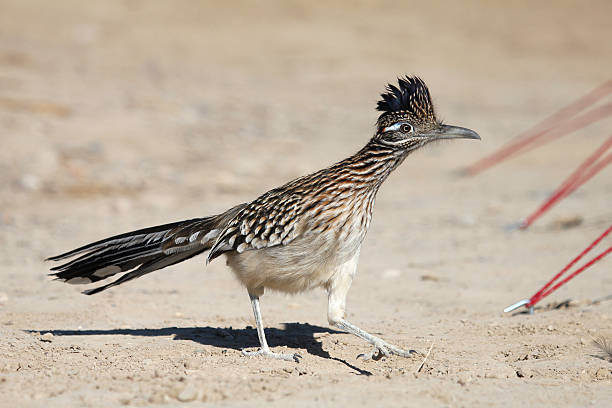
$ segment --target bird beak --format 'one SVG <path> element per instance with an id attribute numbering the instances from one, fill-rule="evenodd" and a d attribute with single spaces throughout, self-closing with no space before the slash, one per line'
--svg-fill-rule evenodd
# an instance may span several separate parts
<path id="1" fill-rule="evenodd" d="M 481 140 L 480 136 L 472 130 L 465 128 L 456 126 L 446 125 L 442 125 L 427 135 L 433 139 L 476 139 Z"/>

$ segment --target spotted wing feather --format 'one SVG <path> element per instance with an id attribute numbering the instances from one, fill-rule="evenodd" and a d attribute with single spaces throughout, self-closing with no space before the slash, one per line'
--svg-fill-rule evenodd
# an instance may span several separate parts
<path id="1" fill-rule="evenodd" d="M 281 245 L 286 245 L 299 235 L 298 228 L 296 221 L 302 212 L 302 196 L 298 194 L 286 194 L 286 188 L 272 190 L 245 206 L 227 225 L 225 229 L 221 232 L 208 254 L 208 263 L 225 252 L 234 250 L 239 253 L 249 250 L 254 250 Z"/>

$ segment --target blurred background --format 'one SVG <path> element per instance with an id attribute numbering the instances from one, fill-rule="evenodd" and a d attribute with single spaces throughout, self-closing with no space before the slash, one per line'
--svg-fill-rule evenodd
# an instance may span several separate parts
<path id="1" fill-rule="evenodd" d="M 455 171 L 491 152 L 523 130 L 612 78 L 612 3 L 608 1 L 465 1 L 457 2 L 333 1 L 157 1 L 0 0 L 0 277 L 0 305 L 14 328 L 141 325 L 180 324 L 174 312 L 213 325 L 250 323 L 249 301 L 220 261 L 203 270 L 203 260 L 186 263 L 95 298 L 80 296 L 74 287 L 47 282 L 44 257 L 126 230 L 220 212 L 300 175 L 320 169 L 357 151 L 374 134 L 375 104 L 386 84 L 405 74 L 421 76 L 429 86 L 440 118 L 448 123 L 472 128 L 482 136 L 482 142 L 460 141 L 430 147 L 410 157 L 381 190 L 370 234 L 364 245 L 360 274 L 350 298 L 354 313 L 374 326 L 388 310 L 399 321 L 414 321 L 415 310 L 425 321 L 411 327 L 434 327 L 438 316 L 490 315 L 531 292 L 610 223 L 612 178 L 606 170 L 545 216 L 532 232 L 506 232 L 503 227 L 526 216 L 610 133 L 610 118 L 472 178 L 459 178 Z M 281 313 L 269 321 L 308 321 L 326 326 L 323 295 L 319 293 L 294 300 L 278 297 L 264 308 Z M 609 264 L 572 283 L 572 296 L 607 296 L 600 283 L 610 283 Z M 563 217 L 580 217 L 586 222 L 569 232 L 556 228 Z M 164 300 L 150 298 L 151 291 L 169 294 Z M 290 314 L 281 314 L 287 304 L 295 305 Z M 227 304 L 227 297 L 238 299 L 236 306 Z M 104 303 L 113 298 L 113 310 Z M 390 304 L 375 306 L 383 298 Z"/>
<path id="2" fill-rule="evenodd" d="M 406 73 L 422 76 L 430 86 L 440 116 L 448 122 L 474 128 L 483 135 L 483 143 L 449 146 L 451 163 L 442 164 L 434 157 L 435 166 L 460 166 L 497 147 L 508 138 L 608 79 L 612 58 L 610 14 L 610 2 L 509 2 L 483 1 L 414 3 L 410 2 L 374 1 L 313 3 L 290 1 L 273 2 L 107 1 L 93 4 L 76 1 L 2 1 L 0 17 L 0 174 L 3 219 L 10 218 L 15 207 L 46 206 L 65 198 L 74 204 L 70 212 L 87 200 L 106 201 L 126 211 L 156 210 L 161 206 L 177 206 L 175 219 L 187 214 L 180 208 L 199 200 L 202 212 L 235 201 L 234 194 L 247 199 L 279 183 L 331 163 L 357 150 L 372 135 L 375 103 L 385 84 Z M 570 151 L 582 144 L 597 145 L 596 135 L 564 140 Z"/>
<path id="3" fill-rule="evenodd" d="M 414 163 L 401 168 L 381 197 L 393 206 L 416 205 L 441 216 L 477 217 L 488 203 L 505 206 L 525 194 L 534 202 L 520 203 L 503 216 L 509 224 L 526 215 L 576 165 L 606 137 L 609 122 L 590 127 L 472 180 L 451 182 L 468 188 L 477 208 L 453 207 L 467 199 L 464 187 L 451 187 L 449 182 L 428 183 L 491 152 L 513 136 L 610 78 L 612 25 L 609 20 L 612 3 L 604 1 L 507 2 L 503 1 L 419 2 L 370 1 L 317 3 L 292 1 L 238 2 L 150 1 L 127 0 L 86 3 L 78 1 L 2 1 L 0 17 L 0 237 L 3 256 L 12 259 L 18 235 L 38 265 L 41 258 L 85 240 L 141 226 L 217 212 L 303 174 L 322 168 L 358 150 L 373 133 L 376 100 L 386 84 L 405 74 L 421 76 L 429 84 L 440 119 L 477 130 L 483 142 L 442 144 L 417 155 Z M 599 176 L 587 202 L 569 200 L 569 209 L 586 214 L 608 205 L 611 186 Z M 498 192 L 489 187 L 503 182 Z M 21 253 L 14 262 L 24 262 Z"/>

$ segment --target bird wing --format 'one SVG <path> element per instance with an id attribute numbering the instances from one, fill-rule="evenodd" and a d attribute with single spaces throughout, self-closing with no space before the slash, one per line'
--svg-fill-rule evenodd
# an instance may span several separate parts
<path id="1" fill-rule="evenodd" d="M 268 192 L 244 207 L 226 226 L 220 233 L 210 251 L 207 259 L 208 263 L 225 252 L 234 251 L 241 253 L 248 250 L 254 250 L 288 244 L 299 235 L 298 220 L 302 210 L 302 194 L 288 194 L 282 187 Z"/>
<path id="2" fill-rule="evenodd" d="M 225 227 L 240 211 L 246 207 L 247 203 L 241 203 L 221 214 L 201 219 L 191 223 L 178 225 L 167 233 L 165 241 L 162 248 L 165 254 L 169 255 L 178 252 L 183 252 L 194 247 L 204 246 L 205 250 L 211 248 Z"/>

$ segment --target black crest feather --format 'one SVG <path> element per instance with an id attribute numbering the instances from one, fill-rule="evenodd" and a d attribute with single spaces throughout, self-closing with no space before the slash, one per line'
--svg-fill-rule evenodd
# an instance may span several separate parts
<path id="1" fill-rule="evenodd" d="M 402 78 L 398 78 L 398 86 L 388 84 L 385 92 L 381 94 L 382 99 L 377 102 L 377 110 L 383 113 L 379 116 L 379 121 L 386 116 L 395 114 L 401 112 L 420 119 L 435 118 L 431 97 L 428 89 L 423 80 L 418 77 L 406 77 Z"/>

